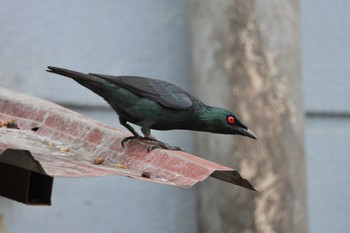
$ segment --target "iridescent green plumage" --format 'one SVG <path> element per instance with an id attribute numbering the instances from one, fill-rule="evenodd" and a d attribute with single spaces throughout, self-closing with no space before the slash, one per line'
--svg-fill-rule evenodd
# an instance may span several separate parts
<path id="1" fill-rule="evenodd" d="M 120 123 L 128 129 L 134 136 L 124 139 L 123 143 L 130 139 L 136 138 L 141 139 L 150 140 L 158 142 L 157 147 L 169 149 L 180 149 L 177 147 L 172 147 L 154 138 L 150 132 L 151 129 L 162 130 L 171 130 L 175 129 L 186 130 L 200 131 L 224 134 L 237 134 L 256 139 L 254 132 L 250 130 L 244 125 L 229 111 L 225 109 L 208 106 L 179 87 L 164 81 L 142 77 L 130 76 L 115 76 L 96 74 L 86 74 L 70 70 L 49 66 L 47 71 L 69 77 L 104 98 L 117 113 L 119 115 Z M 130 122 L 140 126 L 144 137 L 142 137 L 126 122 Z"/>

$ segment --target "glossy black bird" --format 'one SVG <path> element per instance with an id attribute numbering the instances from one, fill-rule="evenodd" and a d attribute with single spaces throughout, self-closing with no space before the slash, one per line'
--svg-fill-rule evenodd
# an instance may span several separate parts
<path id="1" fill-rule="evenodd" d="M 114 76 L 90 73 L 86 74 L 66 69 L 49 66 L 47 71 L 68 77 L 73 79 L 80 84 L 104 98 L 117 113 L 121 124 L 127 128 L 134 136 L 123 139 L 122 144 L 131 139 L 136 139 L 147 140 L 156 142 L 156 146 L 150 146 L 148 150 L 159 148 L 179 150 L 179 147 L 172 147 L 165 143 L 160 141 L 151 135 L 151 129 L 160 130 L 171 130 L 175 129 L 184 130 L 202 131 L 223 134 L 236 134 L 245 136 L 256 139 L 256 135 L 242 123 L 239 120 L 235 115 L 226 109 L 208 106 L 179 87 L 167 82 L 150 78 L 131 76 Z M 127 122 L 130 122 L 140 126 L 144 137 L 140 136 Z"/>

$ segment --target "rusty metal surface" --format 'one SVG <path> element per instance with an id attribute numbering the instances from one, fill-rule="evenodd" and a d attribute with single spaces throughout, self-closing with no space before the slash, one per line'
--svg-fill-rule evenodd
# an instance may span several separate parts
<path id="1" fill-rule="evenodd" d="M 191 186 L 211 175 L 216 178 L 250 189 L 254 190 L 253 186 L 246 180 L 242 178 L 238 172 L 231 168 L 214 163 L 184 152 L 155 149 L 147 154 L 147 145 L 139 142 L 129 142 L 124 149 L 121 145 L 121 140 L 128 135 L 125 131 L 120 130 L 93 120 L 50 102 L 11 91 L 0 87 L 0 121 L 14 120 L 19 129 L 3 127 L 0 128 L 0 162 L 3 154 L 9 149 L 21 151 L 25 150 L 29 151 L 33 158 L 33 162 L 17 162 L 18 159 L 4 158 L 8 163 L 16 163 L 20 167 L 51 176 L 77 177 L 102 176 L 111 174 L 186 188 Z M 34 166 L 36 160 L 41 166 Z"/>

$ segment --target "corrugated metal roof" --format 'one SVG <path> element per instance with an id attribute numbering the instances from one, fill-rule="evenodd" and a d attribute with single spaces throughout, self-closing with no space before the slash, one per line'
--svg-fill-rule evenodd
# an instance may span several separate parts
<path id="1" fill-rule="evenodd" d="M 148 153 L 147 144 L 135 141 L 129 141 L 124 149 L 121 145 L 121 141 L 124 137 L 129 136 L 126 132 L 101 123 L 50 102 L 11 91 L 0 87 L 0 121 L 6 122 L 10 120 L 15 127 L 9 128 L 5 126 L 0 128 L 0 162 L 5 150 L 28 151 L 38 163 L 20 162 L 20 158 L 6 158 L 7 162 L 23 168 L 51 176 L 78 177 L 101 176 L 113 174 L 148 181 L 181 187 L 190 187 L 198 182 L 203 180 L 210 176 L 250 189 L 254 190 L 253 186 L 246 180 L 242 178 L 238 172 L 231 168 L 214 163 L 184 152 L 156 149 Z M 40 164 L 35 166 L 30 164 Z"/>

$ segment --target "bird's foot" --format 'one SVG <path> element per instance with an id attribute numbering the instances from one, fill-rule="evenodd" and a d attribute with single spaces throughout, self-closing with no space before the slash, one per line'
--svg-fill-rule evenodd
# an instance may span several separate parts
<path id="1" fill-rule="evenodd" d="M 162 142 L 159 140 L 151 136 L 151 137 L 134 136 L 130 136 L 123 139 L 121 143 L 123 148 L 124 146 L 125 148 L 125 143 L 131 140 L 142 140 L 154 142 L 156 143 L 156 145 L 152 145 L 147 148 L 148 153 L 154 149 L 160 148 L 161 149 L 174 150 L 178 150 L 182 151 L 184 150 L 180 147 L 174 146 L 170 146 L 169 144 Z"/>
<path id="2" fill-rule="evenodd" d="M 121 143 L 122 145 L 122 147 L 124 147 L 126 142 L 130 141 L 131 140 L 141 140 L 150 141 L 159 142 L 159 140 L 155 138 L 151 137 L 143 137 L 138 135 L 134 136 L 136 135 L 128 137 L 127 137 L 123 139 Z"/>
<path id="3" fill-rule="evenodd" d="M 161 149 L 172 150 L 177 150 L 182 151 L 184 150 L 180 147 L 176 146 L 171 146 L 166 143 L 159 141 L 157 141 L 157 145 L 153 145 L 148 147 L 147 150 L 149 152 L 153 150 L 153 149 L 157 149 L 157 148 Z"/>
<path id="4" fill-rule="evenodd" d="M 149 152 L 153 150 L 153 149 L 157 149 L 157 148 L 161 149 L 174 150 L 178 150 L 182 151 L 184 150 L 180 147 L 175 146 L 171 146 L 168 144 L 164 142 L 163 142 L 156 138 L 152 136 L 146 136 L 145 138 L 148 140 L 152 141 L 156 143 L 156 145 L 149 146 L 147 150 Z"/>
<path id="5" fill-rule="evenodd" d="M 135 140 L 135 139 L 139 140 L 143 140 L 145 138 L 141 136 L 132 136 L 124 138 L 121 142 L 122 147 L 124 148 L 125 147 L 125 143 L 131 140 Z"/>

